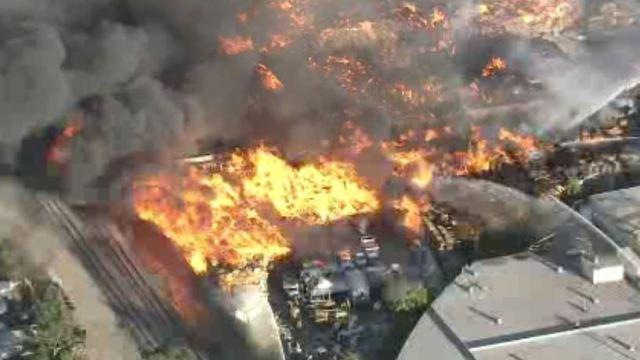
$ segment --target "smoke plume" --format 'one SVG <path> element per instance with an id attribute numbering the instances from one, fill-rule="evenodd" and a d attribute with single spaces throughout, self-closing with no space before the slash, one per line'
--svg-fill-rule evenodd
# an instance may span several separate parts
<path id="1" fill-rule="evenodd" d="M 435 74 L 453 84 L 469 81 L 468 66 L 478 59 L 484 59 L 488 54 L 463 52 L 462 67 L 446 64 L 446 57 L 426 56 L 425 49 L 448 38 L 432 39 L 405 31 L 406 25 L 388 14 L 393 14 L 414 27 L 435 17 L 428 12 L 435 7 L 428 1 L 415 1 L 416 9 L 394 2 L 378 6 L 368 1 L 296 2 L 293 11 L 278 2 L 187 0 L 177 4 L 173 1 L 60 0 L 54 1 L 5 1 L 0 7 L 0 65 L 1 69 L 0 108 L 2 115 L 0 142 L 5 163 L 12 158 L 23 136 L 47 125 L 63 125 L 73 114 L 81 113 L 84 130 L 73 143 L 68 186 L 82 197 L 93 180 L 106 171 L 111 162 L 138 152 L 168 151 L 176 155 L 192 151 L 195 138 L 243 143 L 260 140 L 277 143 L 290 158 L 325 151 L 327 142 L 335 138 L 347 119 L 354 121 L 377 140 L 387 139 L 396 125 L 417 122 L 393 110 L 373 83 L 362 93 L 349 92 L 319 72 L 309 70 L 309 59 L 323 55 L 352 55 L 365 60 L 379 82 L 396 83 Z M 589 29 L 580 35 L 586 40 L 578 41 L 573 34 L 550 41 L 560 45 L 568 56 L 548 58 L 519 33 L 507 35 L 513 39 L 500 51 L 528 76 L 540 80 L 544 87 L 541 105 L 523 116 L 532 122 L 530 129 L 549 131 L 575 125 L 609 101 L 613 95 L 637 79 L 637 28 L 601 31 Z M 478 41 L 481 31 L 472 20 L 477 14 L 475 2 L 456 6 L 451 25 L 459 49 Z M 265 64 L 285 86 L 279 94 L 268 93 L 258 85 L 256 71 L 258 64 Z M 252 39 L 250 50 L 228 57 L 221 51 L 221 39 Z M 278 51 L 270 51 L 274 35 L 293 34 L 293 41 Z M 462 122 L 460 116 L 437 114 L 439 121 Z"/>

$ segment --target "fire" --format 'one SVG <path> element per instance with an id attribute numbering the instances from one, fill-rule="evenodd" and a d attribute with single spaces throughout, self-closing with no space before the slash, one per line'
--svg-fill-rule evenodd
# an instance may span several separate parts
<path id="1" fill-rule="evenodd" d="M 294 41 L 293 37 L 292 37 L 287 34 L 275 34 L 270 36 L 269 40 L 266 45 L 261 48 L 261 52 L 265 52 L 268 53 L 277 50 L 282 49 L 290 45 Z"/>
<path id="2" fill-rule="evenodd" d="M 416 28 L 428 28 L 430 25 L 429 21 L 424 15 L 422 11 L 414 4 L 409 3 L 405 3 L 398 7 L 395 11 L 395 15 L 401 20 Z"/>
<path id="3" fill-rule="evenodd" d="M 482 31 L 486 33 L 494 33 L 507 32 L 529 37 L 547 34 L 566 29 L 575 25 L 580 20 L 581 3 L 577 0 L 484 0 L 477 12 L 479 16 L 478 22 Z"/>
<path id="4" fill-rule="evenodd" d="M 488 171 L 492 168 L 499 156 L 498 152 L 492 150 L 489 146 L 487 140 L 481 137 L 478 129 L 474 128 L 472 131 L 472 138 L 469 144 L 468 150 L 465 152 L 460 152 L 456 153 L 457 157 L 461 159 L 461 164 L 455 172 L 456 175 L 476 174 Z"/>
<path id="5" fill-rule="evenodd" d="M 435 27 L 440 26 L 444 24 L 446 20 L 446 15 L 442 10 L 438 8 L 434 8 L 432 13 L 431 16 L 431 23 L 432 27 Z"/>
<path id="6" fill-rule="evenodd" d="M 449 127 L 428 129 L 423 132 L 408 131 L 399 135 L 395 140 L 384 142 L 380 145 L 381 152 L 394 164 L 395 175 L 408 179 L 411 183 L 419 188 L 427 187 L 436 174 L 447 175 L 464 176 L 483 173 L 491 170 L 500 164 L 517 162 L 525 165 L 529 160 L 531 153 L 544 148 L 535 137 L 516 133 L 503 128 L 499 132 L 496 138 L 490 139 L 484 138 L 480 128 L 472 126 L 469 142 L 466 150 L 450 153 L 437 148 L 431 141 L 444 137 L 454 135 Z"/>
<path id="7" fill-rule="evenodd" d="M 222 265 L 234 269 L 222 278 L 225 283 L 243 282 L 253 276 L 243 270 L 248 266 L 268 264 L 291 251 L 291 244 L 282 231 L 283 224 L 294 226 L 321 225 L 356 215 L 374 212 L 383 207 L 378 196 L 358 174 L 352 159 L 384 157 L 394 166 L 394 175 L 402 178 L 412 194 L 425 192 L 436 176 L 479 176 L 503 163 L 525 163 L 529 153 L 540 147 L 534 138 L 503 129 L 495 136 L 485 138 L 482 129 L 474 128 L 469 138 L 441 125 L 455 120 L 456 128 L 463 129 L 465 110 L 459 106 L 461 94 L 458 82 L 451 82 L 447 72 L 455 49 L 452 19 L 456 17 L 456 5 L 422 7 L 425 3 L 375 2 L 376 12 L 363 11 L 362 6 L 343 1 L 333 19 L 330 6 L 317 20 L 313 16 L 319 6 L 312 0 L 270 0 L 236 16 L 235 26 L 256 36 L 220 37 L 218 41 L 221 55 L 236 55 L 259 49 L 263 58 L 255 68 L 255 78 L 266 91 L 279 92 L 284 89 L 285 67 L 270 69 L 267 65 L 289 58 L 291 54 L 279 50 L 294 44 L 315 75 L 311 80 L 324 87 L 343 89 L 331 103 L 337 105 L 326 109 L 330 123 L 343 116 L 350 119 L 335 139 L 322 135 L 324 149 L 334 149 L 336 153 L 299 165 L 290 164 L 274 148 L 262 147 L 239 150 L 209 170 L 191 170 L 183 176 L 158 176 L 136 182 L 134 189 L 135 208 L 142 218 L 153 223 L 182 250 L 185 258 L 196 272 L 201 273 Z M 483 0 L 481 5 L 474 1 L 470 13 L 483 32 L 486 27 L 511 33 L 543 26 L 557 28 L 569 23 L 573 17 L 566 12 L 578 0 Z M 403 225 L 412 233 L 419 234 L 427 202 L 408 195 L 391 204 L 403 214 Z M 392 119 L 391 132 L 404 131 L 399 135 L 380 143 L 355 124 L 365 122 L 370 115 Z M 480 101 L 490 94 L 489 83 L 478 77 L 463 94 Z M 506 60 L 494 55 L 482 70 L 482 77 L 487 78 L 508 70 Z M 254 34 L 255 30 L 272 20 L 279 22 L 273 33 Z M 287 92 L 294 92 L 294 84 L 287 83 Z M 302 116 L 314 116 L 315 111 L 310 111 Z"/>
<path id="8" fill-rule="evenodd" d="M 404 195 L 401 199 L 394 202 L 394 208 L 402 214 L 402 224 L 405 229 L 413 235 L 418 235 L 421 233 L 423 225 L 423 216 L 429 207 L 427 202 L 421 201 L 416 201 L 407 195 Z"/>
<path id="9" fill-rule="evenodd" d="M 479 174 L 490 170 L 495 166 L 502 163 L 511 163 L 515 161 L 526 163 L 529 159 L 529 154 L 544 147 L 533 136 L 518 134 L 503 128 L 499 130 L 497 142 L 492 144 L 481 136 L 479 128 L 472 128 L 472 135 L 467 152 L 459 152 L 454 155 L 460 160 L 458 167 L 452 172 L 457 175 Z"/>
<path id="10" fill-rule="evenodd" d="M 255 167 L 255 175 L 250 179 L 244 180 L 243 185 L 245 193 L 251 198 L 270 203 L 283 218 L 297 219 L 309 224 L 323 224 L 353 215 L 372 212 L 379 208 L 379 201 L 375 193 L 367 187 L 358 176 L 356 171 L 352 164 L 341 162 L 322 160 L 317 164 L 307 164 L 297 168 L 291 166 L 273 152 L 262 148 L 250 154 L 250 161 Z"/>
<path id="11" fill-rule="evenodd" d="M 236 55 L 247 52 L 253 50 L 253 42 L 250 37 L 235 36 L 231 37 L 218 37 L 219 52 L 224 55 L 231 56 Z"/>
<path id="12" fill-rule="evenodd" d="M 257 268 L 236 269 L 229 271 L 218 273 L 219 284 L 222 289 L 228 292 L 232 292 L 237 287 L 245 285 L 263 285 L 263 283 L 268 276 L 267 272 L 262 268 L 255 267 Z"/>
<path id="13" fill-rule="evenodd" d="M 422 159 L 417 162 L 415 171 L 410 181 L 415 185 L 420 188 L 424 188 L 428 186 L 431 182 L 433 178 L 433 168 L 426 160 Z"/>
<path id="14" fill-rule="evenodd" d="M 242 267 L 255 262 L 266 264 L 290 251 L 289 243 L 281 233 L 278 227 L 270 223 L 259 215 L 241 195 L 239 189 L 226 180 L 219 174 L 208 175 L 193 168 L 185 176 L 177 178 L 168 175 L 151 177 L 134 183 L 134 207 L 139 217 L 154 224 L 183 251 L 187 260 L 196 273 L 201 273 L 207 270 L 209 264 Z"/>
<path id="15" fill-rule="evenodd" d="M 440 137 L 440 136 L 439 132 L 433 129 L 427 129 L 424 136 L 424 141 L 427 142 L 429 142 L 436 139 Z"/>
<path id="16" fill-rule="evenodd" d="M 256 71 L 259 77 L 264 88 L 270 91 L 274 92 L 278 92 L 284 89 L 284 85 L 272 71 L 266 66 L 262 64 L 257 64 Z"/>
<path id="17" fill-rule="evenodd" d="M 48 162 L 60 165 L 66 163 L 68 160 L 70 155 L 68 149 L 70 141 L 82 131 L 83 127 L 82 117 L 76 116 L 67 124 L 61 133 L 53 142 L 53 144 L 47 154 L 47 160 Z"/>
<path id="18" fill-rule="evenodd" d="M 499 140 L 506 144 L 510 144 L 515 147 L 516 155 L 521 159 L 525 158 L 531 153 L 540 149 L 540 144 L 539 146 L 538 141 L 534 136 L 518 134 L 510 131 L 504 128 L 501 128 L 498 135 Z"/>
<path id="19" fill-rule="evenodd" d="M 346 121 L 343 132 L 339 137 L 339 142 L 342 146 L 347 148 L 352 155 L 359 155 L 365 150 L 371 147 L 373 144 L 372 140 L 369 137 L 360 127 L 356 125 L 351 121 Z"/>
<path id="20" fill-rule="evenodd" d="M 486 65 L 482 71 L 482 76 L 485 77 L 489 77 L 495 75 L 495 74 L 504 70 L 507 68 L 506 62 L 501 58 L 499 57 L 492 57 L 488 64 Z"/>
<path id="21" fill-rule="evenodd" d="M 378 22 L 366 21 L 362 21 L 353 26 L 347 26 L 332 28 L 328 28 L 321 31 L 319 35 L 319 45 L 323 48 L 333 51 L 346 50 L 355 47 L 365 46 L 368 47 L 375 47 L 380 53 L 383 56 L 389 57 L 393 54 L 395 45 L 397 40 L 397 34 L 392 27 L 390 23 L 382 21 Z"/>
<path id="22" fill-rule="evenodd" d="M 310 27 L 313 20 L 306 8 L 306 4 L 308 0 L 271 0 L 271 6 L 276 9 L 282 12 L 287 18 L 291 27 L 298 31 L 304 31 L 308 27 Z"/>
<path id="23" fill-rule="evenodd" d="M 383 149 L 385 154 L 390 161 L 393 162 L 396 168 L 396 175 L 404 175 L 406 170 L 413 164 L 416 164 L 427 156 L 425 151 L 421 149 L 409 150 L 396 149 L 392 149 L 385 145 Z"/>
<path id="24" fill-rule="evenodd" d="M 265 217 L 265 205 L 269 205 L 283 219 L 296 220 L 306 224 L 322 224 L 354 215 L 376 211 L 381 206 L 377 197 L 358 176 L 353 166 L 347 163 L 325 160 L 315 163 L 294 167 L 278 156 L 275 150 L 262 147 L 250 151 L 233 153 L 220 172 L 209 173 L 192 167 L 182 176 L 157 175 L 134 182 L 133 190 L 134 207 L 140 218 L 154 224 L 183 251 L 185 258 L 196 273 L 206 272 L 210 267 L 220 265 L 242 270 L 251 264 L 266 265 L 290 252 L 290 243 L 281 232 L 277 224 Z"/>
<path id="25" fill-rule="evenodd" d="M 363 93 L 367 87 L 376 81 L 369 75 L 369 66 L 365 63 L 351 56 L 328 56 L 322 63 L 318 63 L 312 60 L 310 62 L 310 68 L 322 71 L 327 75 L 332 76 L 339 85 L 344 89 L 352 93 Z"/>

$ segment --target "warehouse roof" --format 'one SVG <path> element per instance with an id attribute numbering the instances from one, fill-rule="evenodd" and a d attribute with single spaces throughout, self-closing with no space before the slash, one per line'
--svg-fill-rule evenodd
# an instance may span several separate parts
<path id="1" fill-rule="evenodd" d="M 619 262 L 616 255 L 617 249 L 611 239 L 579 215 L 555 201 L 550 201 L 543 218 L 554 220 L 547 224 L 539 218 L 541 232 L 547 235 L 548 245 L 519 254 L 478 261 L 463 270 L 432 304 L 431 310 L 422 317 L 402 349 L 399 360 L 423 359 L 426 350 L 433 358 L 452 359 L 588 359 L 640 359 L 640 355 L 629 349 L 640 346 L 640 295 L 636 286 L 627 280 L 596 285 L 581 275 L 577 264 L 581 250 L 602 258 L 602 264 Z"/>

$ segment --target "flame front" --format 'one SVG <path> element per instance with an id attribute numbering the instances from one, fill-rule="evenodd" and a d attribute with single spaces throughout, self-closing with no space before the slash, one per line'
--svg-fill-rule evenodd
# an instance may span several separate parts
<path id="1" fill-rule="evenodd" d="M 280 256 L 286 255 L 289 251 L 289 243 L 281 233 L 278 227 L 265 220 L 241 196 L 237 188 L 227 181 L 219 174 L 208 175 L 196 169 L 191 169 L 185 177 L 156 176 L 134 184 L 134 200 L 135 208 L 140 218 L 153 223 L 184 252 L 187 260 L 193 269 L 199 273 L 206 271 L 209 263 L 213 265 L 220 264 L 235 267 L 242 267 L 254 262 L 267 263 Z"/>
<path id="2" fill-rule="evenodd" d="M 358 214 L 371 212 L 379 208 L 379 201 L 373 191 L 369 190 L 357 174 L 353 165 L 343 162 L 321 161 L 317 164 L 308 164 L 296 169 L 271 152 L 262 148 L 250 154 L 250 161 L 255 167 L 255 173 L 253 177 L 243 182 L 245 194 L 254 199 L 270 203 L 283 218 L 298 219 L 310 224 L 321 224 Z"/>
<path id="3" fill-rule="evenodd" d="M 153 223 L 184 252 L 185 257 L 195 272 L 203 273 L 211 266 L 223 265 L 238 269 L 251 264 L 267 265 L 274 260 L 289 253 L 292 247 L 275 222 L 268 220 L 264 213 L 264 204 L 268 204 L 284 219 L 298 220 L 306 224 L 322 224 L 349 216 L 377 210 L 380 205 L 375 193 L 369 189 L 350 164 L 325 160 L 315 164 L 309 164 L 295 168 L 278 156 L 275 150 L 262 147 L 243 153 L 236 153 L 223 167 L 222 172 L 209 174 L 202 170 L 192 168 L 183 176 L 158 175 L 134 183 L 134 207 L 140 218 Z"/>

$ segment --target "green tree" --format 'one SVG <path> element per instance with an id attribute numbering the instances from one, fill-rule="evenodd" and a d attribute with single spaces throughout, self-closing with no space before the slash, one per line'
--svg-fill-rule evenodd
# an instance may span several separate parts
<path id="1" fill-rule="evenodd" d="M 64 299 L 61 289 L 49 281 L 41 280 L 36 282 L 33 288 L 34 304 L 34 311 L 36 319 L 36 330 L 35 335 L 26 341 L 26 349 L 30 352 L 29 359 L 40 360 L 73 360 L 84 359 L 85 331 L 74 324 L 72 317 L 72 310 L 70 306 Z"/>
<path id="2" fill-rule="evenodd" d="M 582 191 L 583 183 L 581 179 L 574 177 L 568 179 L 564 188 L 563 195 L 566 197 L 573 197 L 579 195 Z"/>
<path id="3" fill-rule="evenodd" d="M 387 335 L 383 341 L 383 346 L 381 350 L 378 354 L 378 359 L 395 359 L 401 349 L 409 334 L 413 329 L 415 325 L 422 315 L 429 307 L 431 300 L 428 289 L 422 286 L 418 286 L 408 290 L 405 296 L 394 300 L 389 303 L 389 308 L 393 311 L 394 315 L 393 323 L 387 333 Z"/>
<path id="4" fill-rule="evenodd" d="M 197 358 L 193 352 L 186 348 L 182 347 L 165 347 L 149 352 L 143 352 L 142 357 L 146 360 L 196 360 Z"/>
<path id="5" fill-rule="evenodd" d="M 418 287 L 407 291 L 406 295 L 402 298 L 392 301 L 390 307 L 396 314 L 401 313 L 420 316 L 427 308 L 430 302 L 429 291 L 423 287 Z"/>

